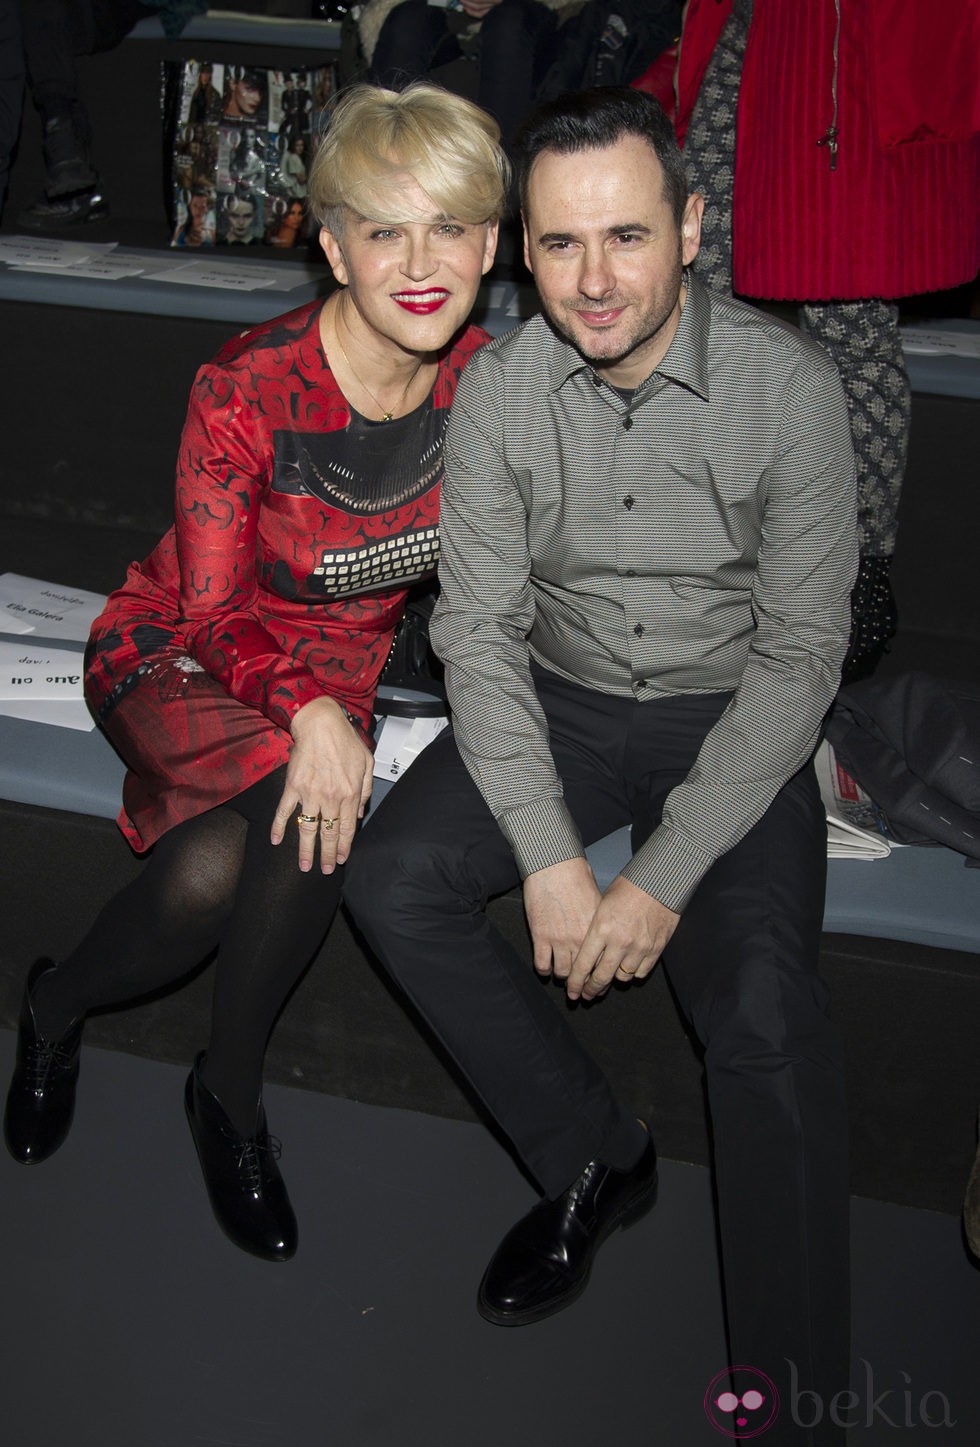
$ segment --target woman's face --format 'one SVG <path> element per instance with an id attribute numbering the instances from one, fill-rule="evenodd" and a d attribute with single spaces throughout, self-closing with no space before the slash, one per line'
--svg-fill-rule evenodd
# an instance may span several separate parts
<path id="1" fill-rule="evenodd" d="M 304 205 L 300 202 L 294 200 L 290 205 L 283 219 L 283 226 L 294 230 L 298 230 L 302 224 L 304 213 Z"/>
<path id="2" fill-rule="evenodd" d="M 319 238 L 337 281 L 347 286 L 349 298 L 361 323 L 372 333 L 409 352 L 430 352 L 440 350 L 465 321 L 473 305 L 481 277 L 492 265 L 497 239 L 497 223 L 467 223 L 450 220 L 437 213 L 431 200 L 414 179 L 407 177 L 394 194 L 404 200 L 404 213 L 428 218 L 394 225 L 371 221 L 347 209 L 343 236 L 339 239 L 324 227 Z"/>
<path id="3" fill-rule="evenodd" d="M 255 213 L 255 208 L 252 202 L 244 197 L 237 197 L 232 199 L 226 210 L 228 238 L 229 242 L 236 243 L 244 243 L 251 239 L 251 235 Z"/>
<path id="4" fill-rule="evenodd" d="M 254 116 L 258 110 L 262 99 L 262 91 L 251 77 L 232 81 L 229 98 L 224 108 L 224 114 L 233 117 L 245 117 Z"/>

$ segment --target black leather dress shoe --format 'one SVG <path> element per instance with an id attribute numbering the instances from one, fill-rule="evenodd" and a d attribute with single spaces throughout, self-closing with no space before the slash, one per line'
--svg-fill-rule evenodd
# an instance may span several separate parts
<path id="1" fill-rule="evenodd" d="M 651 1140 L 631 1171 L 621 1172 L 594 1160 L 557 1200 L 542 1200 L 510 1230 L 493 1256 L 480 1285 L 477 1307 L 482 1317 L 498 1325 L 515 1326 L 533 1323 L 567 1307 L 585 1290 L 597 1249 L 615 1229 L 633 1224 L 655 1205 L 658 1185 L 657 1156 Z"/>
<path id="2" fill-rule="evenodd" d="M 7 1098 L 4 1120 L 4 1136 L 10 1155 L 23 1164 L 39 1163 L 52 1155 L 64 1142 L 73 1120 L 83 1022 L 78 1020 L 58 1039 L 49 1041 L 39 1034 L 30 997 L 39 977 L 57 968 L 51 961 L 41 959 L 33 966 L 28 976 L 19 1020 L 16 1064 Z"/>
<path id="3" fill-rule="evenodd" d="M 281 1148 L 267 1132 L 264 1110 L 259 1109 L 255 1136 L 247 1139 L 238 1134 L 216 1097 L 201 1082 L 199 1073 L 204 1057 L 199 1056 L 188 1078 L 185 1091 L 185 1108 L 214 1214 L 224 1233 L 241 1249 L 266 1260 L 283 1261 L 292 1258 L 297 1248 L 297 1222 L 276 1162 Z"/>

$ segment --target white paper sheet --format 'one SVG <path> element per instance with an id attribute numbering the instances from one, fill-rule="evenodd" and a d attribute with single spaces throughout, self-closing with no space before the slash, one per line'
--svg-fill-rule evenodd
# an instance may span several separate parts
<path id="1" fill-rule="evenodd" d="M 253 265 L 237 265 L 232 261 L 224 261 L 212 255 L 207 259 L 188 260 L 185 255 L 144 262 L 144 276 L 145 280 L 177 281 L 183 284 L 218 286 L 240 290 L 272 288 L 278 291 L 287 291 L 316 284 L 327 274 L 326 268 L 317 268 L 301 263 L 264 263 Z"/>
<path id="2" fill-rule="evenodd" d="M 0 715 L 86 731 L 94 729 L 94 722 L 85 703 L 83 693 L 83 656 L 80 652 L 33 644 L 28 636 L 16 640 L 0 639 Z"/>
<path id="3" fill-rule="evenodd" d="M 980 360 L 980 332 L 908 327 L 899 329 L 903 351 L 919 354 L 951 355 Z"/>
<path id="4" fill-rule="evenodd" d="M 65 701 L 82 697 L 83 655 L 75 651 L 32 645 L 30 638 L 26 637 L 16 641 L 0 640 L 0 702 L 26 700 Z"/>
<path id="5" fill-rule="evenodd" d="M 0 260 L 10 265 L 42 266 L 46 268 L 70 268 L 111 251 L 117 243 L 83 243 L 36 236 L 13 235 L 0 237 Z"/>
<path id="6" fill-rule="evenodd" d="M 24 634 L 35 632 L 34 624 L 28 621 L 17 613 L 0 605 L 0 633 Z"/>
<path id="7" fill-rule="evenodd" d="M 162 272 L 152 278 L 172 283 L 242 291 L 251 291 L 275 286 L 277 281 L 276 273 L 270 268 L 258 267 L 238 267 L 214 261 L 194 261 L 171 271 Z"/>
<path id="8" fill-rule="evenodd" d="M 50 266 L 44 264 L 18 265 L 12 268 L 16 271 L 36 274 L 42 272 L 49 275 L 56 270 L 72 278 L 79 278 L 103 280 L 118 280 L 142 274 L 145 264 L 126 262 L 111 256 L 103 258 L 94 257 L 80 263 L 66 268 Z"/>
<path id="9" fill-rule="evenodd" d="M 418 755 L 448 724 L 448 718 L 404 719 L 387 715 L 384 720 L 375 751 L 373 774 L 378 778 L 393 780 L 399 778 L 414 761 Z"/>
<path id="10" fill-rule="evenodd" d="M 83 699 L 74 699 L 60 702 L 40 700 L 16 702 L 0 701 L 0 715 L 81 731 L 93 731 L 95 723 Z"/>
<path id="11" fill-rule="evenodd" d="M 86 642 L 93 621 L 103 609 L 107 598 L 103 595 L 12 573 L 0 574 L 0 603 L 4 616 L 27 625 L 30 630 L 44 637 Z M 25 628 L 11 628 L 10 631 L 25 632 Z M 5 625 L 0 621 L 0 632 Z"/>

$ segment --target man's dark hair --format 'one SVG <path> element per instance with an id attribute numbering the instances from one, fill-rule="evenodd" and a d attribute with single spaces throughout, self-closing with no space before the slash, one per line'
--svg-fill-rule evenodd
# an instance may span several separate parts
<path id="1" fill-rule="evenodd" d="M 672 124 L 657 101 L 648 95 L 629 87 L 597 87 L 561 95 L 532 112 L 515 137 L 515 162 L 522 209 L 526 210 L 528 180 L 535 160 L 543 152 L 567 154 L 613 146 L 625 137 L 635 135 L 647 141 L 660 161 L 664 174 L 664 194 L 677 224 L 681 223 L 689 193 L 687 176 Z"/>

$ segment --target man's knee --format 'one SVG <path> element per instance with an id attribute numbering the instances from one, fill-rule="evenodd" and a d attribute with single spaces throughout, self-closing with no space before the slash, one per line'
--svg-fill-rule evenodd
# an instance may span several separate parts
<path id="1" fill-rule="evenodd" d="M 777 958 L 755 958 L 718 969 L 710 979 L 694 1011 L 694 1022 L 706 1051 L 709 1066 L 742 1070 L 772 1072 L 800 1060 L 835 1066 L 839 1064 L 838 1033 L 827 1015 L 828 991 L 817 973 L 787 966 Z"/>
<path id="2" fill-rule="evenodd" d="M 417 929 L 428 919 L 441 917 L 459 898 L 459 851 L 453 842 L 437 846 L 417 833 L 386 828 L 383 820 L 363 829 L 357 837 L 346 867 L 344 897 L 349 909 L 365 934 L 382 942 L 390 936 L 397 937 L 413 927 Z"/>

